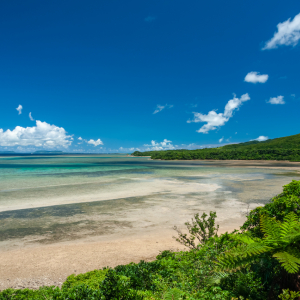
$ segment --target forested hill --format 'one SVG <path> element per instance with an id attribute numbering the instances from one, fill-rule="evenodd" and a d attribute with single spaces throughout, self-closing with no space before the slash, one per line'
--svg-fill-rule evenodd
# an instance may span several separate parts
<path id="1" fill-rule="evenodd" d="M 298 135 L 295 135 L 279 138 L 272 139 L 260 142 L 258 141 L 252 141 L 244 143 L 234 144 L 223 146 L 222 149 L 275 149 L 300 149 L 300 134 L 296 134 Z"/>
<path id="2" fill-rule="evenodd" d="M 227 145 L 219 148 L 210 148 L 191 150 L 184 150 L 186 149 L 176 150 L 151 151 L 143 152 L 136 151 L 131 155 L 138 156 L 149 156 L 153 159 L 173 160 L 180 159 L 186 160 L 199 159 L 231 160 L 279 160 L 300 161 L 300 134 L 291 136 L 278 138 L 261 142 L 257 141 L 252 141 L 244 143 Z"/>

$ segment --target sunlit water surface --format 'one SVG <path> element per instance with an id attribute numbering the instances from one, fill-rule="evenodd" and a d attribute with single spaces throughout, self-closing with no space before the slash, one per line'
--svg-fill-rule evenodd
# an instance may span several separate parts
<path id="1" fill-rule="evenodd" d="M 300 179 L 299 174 L 291 170 L 268 169 L 239 166 L 231 167 L 218 162 L 196 161 L 153 161 L 148 158 L 132 157 L 117 155 L 96 155 L 92 156 L 56 156 L 0 157 L 0 220 L 2 224 L 0 231 L 0 242 L 15 239 L 30 242 L 34 236 L 40 242 L 50 242 L 118 232 L 127 228 L 129 230 L 136 227 L 151 228 L 162 226 L 168 228 L 185 221 L 197 211 L 217 210 L 221 221 L 231 217 L 236 218 L 247 211 L 250 205 L 263 205 L 282 190 L 282 185 L 294 179 Z"/>

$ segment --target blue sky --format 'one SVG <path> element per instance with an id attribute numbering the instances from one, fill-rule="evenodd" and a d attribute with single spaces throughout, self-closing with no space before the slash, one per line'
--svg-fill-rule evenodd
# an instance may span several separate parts
<path id="1" fill-rule="evenodd" d="M 131 152 L 135 150 L 185 148 L 196 148 L 248 141 L 254 139 L 275 138 L 299 133 L 300 90 L 300 1 L 198 1 L 157 0 L 133 1 L 55 1 L 28 1 L 1 1 L 0 6 L 0 100 L 0 150 L 31 151 L 38 149 L 89 152 Z"/>

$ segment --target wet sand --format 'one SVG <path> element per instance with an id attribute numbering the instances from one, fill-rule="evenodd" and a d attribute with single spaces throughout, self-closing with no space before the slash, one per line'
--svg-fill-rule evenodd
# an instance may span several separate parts
<path id="1" fill-rule="evenodd" d="M 300 163 L 248 161 L 220 161 L 217 166 L 232 167 L 244 167 L 270 169 L 275 175 L 269 178 L 257 173 L 243 177 L 238 174 L 222 174 L 216 179 L 207 178 L 199 182 L 197 175 L 189 179 L 156 179 L 145 182 L 138 189 L 132 190 L 130 185 L 122 185 L 123 195 L 116 193 L 98 195 L 89 195 L 88 201 L 82 202 L 80 197 L 64 203 L 58 201 L 47 207 L 43 201 L 29 208 L 15 206 L 13 210 L 1 209 L 0 214 L 1 229 L 0 246 L 0 289 L 12 288 L 37 288 L 44 285 L 59 285 L 71 274 L 77 274 L 108 266 L 112 267 L 142 260 L 151 261 L 163 250 L 183 250 L 184 248 L 171 237 L 177 233 L 172 229 L 174 225 L 184 229 L 184 223 L 196 213 L 217 211 L 217 220 L 220 225 L 220 232 L 231 231 L 242 225 L 249 210 L 267 203 L 269 199 L 282 191 L 282 185 L 288 183 L 293 179 L 300 179 Z"/>

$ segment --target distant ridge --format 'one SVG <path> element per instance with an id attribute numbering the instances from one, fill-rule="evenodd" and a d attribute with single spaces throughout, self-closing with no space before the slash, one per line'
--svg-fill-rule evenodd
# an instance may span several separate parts
<path id="1" fill-rule="evenodd" d="M 192 160 L 196 159 L 203 160 L 279 160 L 300 161 L 300 134 L 258 142 L 260 141 L 251 141 L 243 143 L 226 145 L 218 148 L 210 148 L 191 150 L 172 150 L 152 151 L 142 152 L 136 151 L 131 155 L 138 156 L 151 156 L 152 159 L 173 160 Z"/>
<path id="2" fill-rule="evenodd" d="M 271 139 L 264 141 L 255 141 L 255 140 L 243 143 L 236 144 L 226 145 L 220 148 L 228 150 L 231 149 L 255 149 L 300 149 L 300 134 L 295 134 L 297 135 L 288 136 L 279 138 Z"/>

